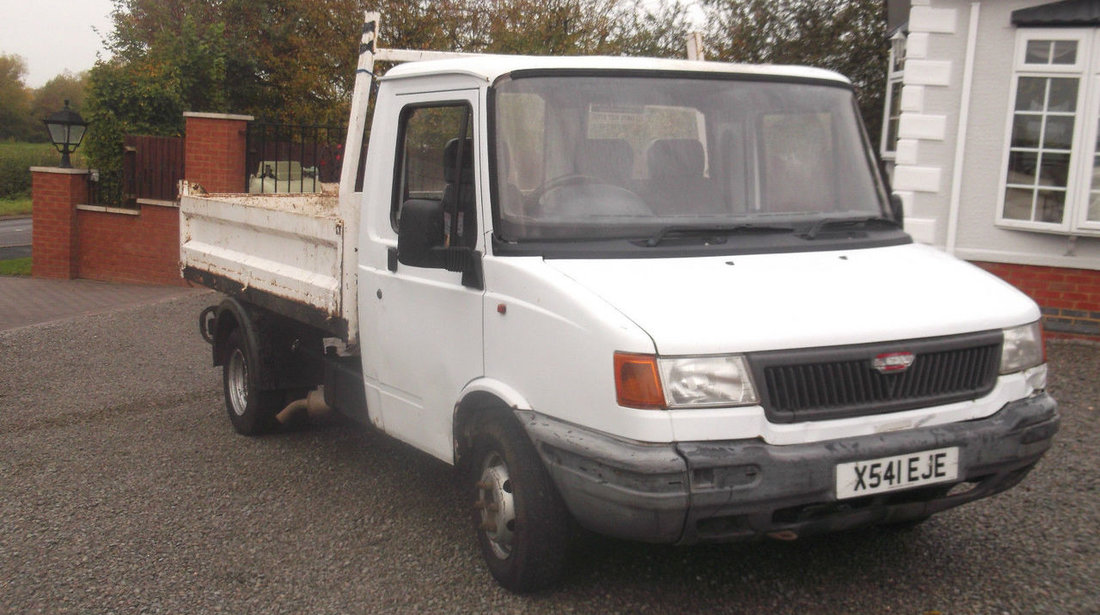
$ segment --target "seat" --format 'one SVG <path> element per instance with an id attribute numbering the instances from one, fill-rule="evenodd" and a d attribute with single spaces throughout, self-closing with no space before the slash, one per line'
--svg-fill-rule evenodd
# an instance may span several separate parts
<path id="1" fill-rule="evenodd" d="M 633 174 L 634 155 L 631 146 L 625 140 L 617 139 L 586 139 L 579 144 L 576 155 L 575 169 L 578 174 L 590 176 L 621 187 L 629 188 Z"/>
<path id="2" fill-rule="evenodd" d="M 649 197 L 654 211 L 660 214 L 712 214 L 721 212 L 722 204 L 719 191 L 705 175 L 706 158 L 703 144 L 695 139 L 675 138 L 654 140 L 647 149 L 646 159 L 649 176 Z"/>

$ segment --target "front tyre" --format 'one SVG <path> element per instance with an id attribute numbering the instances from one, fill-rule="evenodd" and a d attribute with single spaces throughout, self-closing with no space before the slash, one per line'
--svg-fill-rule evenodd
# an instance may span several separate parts
<path id="1" fill-rule="evenodd" d="M 483 422 L 474 436 L 470 481 L 474 498 L 473 522 L 481 552 L 494 578 L 505 588 L 516 593 L 525 593 L 544 588 L 555 583 L 560 577 L 564 567 L 569 533 L 569 513 L 524 430 L 512 417 L 501 414 L 492 416 Z"/>
<path id="2" fill-rule="evenodd" d="M 260 367 L 254 358 L 255 354 L 248 346 L 240 329 L 236 329 L 228 337 L 226 343 L 226 358 L 223 368 L 223 387 L 227 413 L 236 431 L 244 435 L 258 435 L 272 430 L 275 425 L 274 417 L 278 409 L 278 396 L 273 392 L 260 390 L 258 386 Z"/>

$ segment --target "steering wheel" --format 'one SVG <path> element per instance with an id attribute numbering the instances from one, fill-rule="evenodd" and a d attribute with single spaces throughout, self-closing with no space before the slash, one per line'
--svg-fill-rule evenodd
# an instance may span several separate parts
<path id="1" fill-rule="evenodd" d="M 554 190 L 565 187 L 574 186 L 598 184 L 605 184 L 606 182 L 593 176 L 576 173 L 570 173 L 556 177 L 545 182 L 534 191 L 535 198 L 535 202 L 540 203 L 545 195 Z"/>

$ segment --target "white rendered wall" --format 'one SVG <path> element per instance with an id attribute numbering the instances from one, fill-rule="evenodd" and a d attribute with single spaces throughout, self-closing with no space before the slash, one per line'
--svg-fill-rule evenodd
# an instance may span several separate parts
<path id="1" fill-rule="evenodd" d="M 1100 238 L 1068 236 L 995 227 L 1004 152 L 1017 27 L 1011 25 L 1011 11 L 1041 4 L 1050 0 L 989 0 L 980 2 L 971 89 L 960 179 L 955 254 L 965 259 L 1024 264 L 1100 269 Z M 906 202 L 907 226 L 919 241 L 946 248 L 959 123 L 972 2 L 961 0 L 914 0 L 911 13 L 895 184 Z M 1097 121 L 1094 112 L 1085 121 Z"/>

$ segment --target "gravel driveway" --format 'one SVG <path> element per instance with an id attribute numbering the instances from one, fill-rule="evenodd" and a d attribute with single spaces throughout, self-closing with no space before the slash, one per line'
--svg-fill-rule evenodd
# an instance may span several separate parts
<path id="1" fill-rule="evenodd" d="M 196 331 L 196 313 L 216 296 L 200 296 L 0 333 L 0 613 L 319 613 L 398 612 L 483 613 L 978 613 L 1100 613 L 1100 348 L 1094 345 L 1051 344 L 1051 388 L 1061 404 L 1063 427 L 1053 449 L 1026 482 L 1003 495 L 947 512 L 911 532 L 865 531 L 795 541 L 677 548 L 590 538 L 581 544 L 559 590 L 524 598 L 500 590 L 484 571 L 449 467 L 386 438 L 336 419 L 295 433 L 252 439 L 236 436 L 223 412 L 220 377 Z"/>

